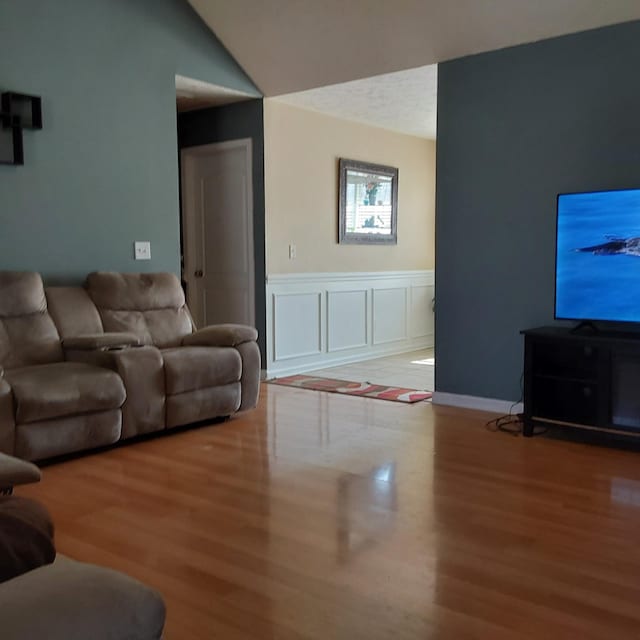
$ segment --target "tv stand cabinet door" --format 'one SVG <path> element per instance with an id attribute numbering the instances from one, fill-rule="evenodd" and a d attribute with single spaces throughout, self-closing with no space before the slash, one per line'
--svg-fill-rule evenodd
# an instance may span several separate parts
<path id="1" fill-rule="evenodd" d="M 613 347 L 611 355 L 611 396 L 609 426 L 613 428 L 620 427 L 630 429 L 637 429 L 640 435 L 640 345 L 636 346 L 625 345 L 620 347 Z"/>
<path id="2" fill-rule="evenodd" d="M 526 437 L 532 435 L 534 424 L 553 424 L 596 427 L 606 426 L 609 418 L 608 401 L 608 346 L 601 344 L 595 344 L 588 340 L 567 339 L 561 336 L 540 336 L 526 334 L 525 339 L 525 380 L 523 432 Z"/>

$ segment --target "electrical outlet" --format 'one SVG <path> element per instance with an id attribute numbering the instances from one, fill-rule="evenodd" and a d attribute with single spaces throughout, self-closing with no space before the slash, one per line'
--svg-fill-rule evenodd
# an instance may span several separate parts
<path id="1" fill-rule="evenodd" d="M 150 242 L 146 241 L 134 241 L 134 256 L 135 260 L 151 260 L 151 253 Z"/>
<path id="2" fill-rule="evenodd" d="M 296 259 L 296 255 L 297 253 L 295 244 L 290 244 L 289 247 L 289 259 L 292 260 Z"/>

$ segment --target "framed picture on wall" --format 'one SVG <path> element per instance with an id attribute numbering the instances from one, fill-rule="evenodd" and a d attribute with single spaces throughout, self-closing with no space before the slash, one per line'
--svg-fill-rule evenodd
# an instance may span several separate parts
<path id="1" fill-rule="evenodd" d="M 398 168 L 341 158 L 339 162 L 339 228 L 338 241 L 342 244 L 397 244 L 397 210 L 398 188 Z"/>

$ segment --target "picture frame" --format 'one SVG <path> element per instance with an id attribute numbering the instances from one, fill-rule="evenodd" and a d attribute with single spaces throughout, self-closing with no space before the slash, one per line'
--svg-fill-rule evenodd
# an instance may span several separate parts
<path id="1" fill-rule="evenodd" d="M 339 165 L 338 241 L 340 244 L 391 245 L 397 244 L 398 168 L 366 162 L 340 158 Z"/>

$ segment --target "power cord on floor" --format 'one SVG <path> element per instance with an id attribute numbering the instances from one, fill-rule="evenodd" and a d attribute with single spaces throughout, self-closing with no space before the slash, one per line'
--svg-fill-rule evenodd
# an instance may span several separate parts
<path id="1" fill-rule="evenodd" d="M 501 431 L 516 436 L 521 434 L 523 426 L 522 419 L 522 414 L 512 414 L 510 413 L 488 421 L 485 426 L 491 431 Z"/>
<path id="2" fill-rule="evenodd" d="M 510 406 L 508 414 L 499 417 L 489 421 L 485 425 L 488 430 L 496 432 L 499 431 L 515 436 L 521 435 L 523 431 L 523 413 L 513 414 L 513 409 L 523 401 L 523 387 L 524 373 L 522 373 L 520 379 L 520 388 L 521 394 L 519 399 Z M 548 429 L 544 427 L 534 427 L 533 435 L 536 436 L 546 433 Z"/>
<path id="3" fill-rule="evenodd" d="M 507 414 L 489 421 L 485 425 L 487 429 L 494 432 L 499 431 L 515 436 L 521 435 L 523 431 L 523 413 L 517 414 Z M 537 436 L 545 434 L 549 428 L 545 427 L 534 426 L 533 436 Z"/>

